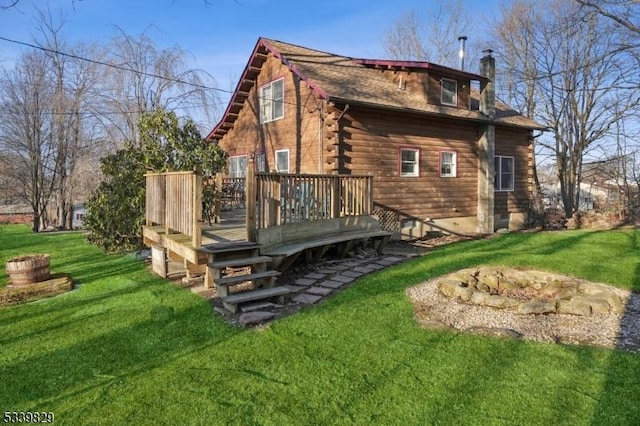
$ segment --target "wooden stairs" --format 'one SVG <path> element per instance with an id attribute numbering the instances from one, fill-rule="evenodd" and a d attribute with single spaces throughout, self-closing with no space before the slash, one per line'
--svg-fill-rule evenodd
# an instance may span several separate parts
<path id="1" fill-rule="evenodd" d="M 275 300 L 280 304 L 284 303 L 284 296 L 291 292 L 287 287 L 275 287 L 276 278 L 281 273 L 277 271 L 268 269 L 267 265 L 272 261 L 272 257 L 260 255 L 260 245 L 252 242 L 234 242 L 223 244 L 215 244 L 203 247 L 199 250 L 207 255 L 208 259 L 205 280 L 205 288 L 211 288 L 215 286 L 225 308 L 231 312 L 236 314 L 240 305 L 251 302 L 266 300 Z"/>

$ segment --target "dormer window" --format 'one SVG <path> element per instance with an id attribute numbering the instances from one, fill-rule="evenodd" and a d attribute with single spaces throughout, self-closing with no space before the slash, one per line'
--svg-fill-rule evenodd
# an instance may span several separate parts
<path id="1" fill-rule="evenodd" d="M 265 123 L 277 120 L 284 117 L 284 77 L 260 87 L 260 122 Z"/>
<path id="2" fill-rule="evenodd" d="M 444 78 L 441 81 L 441 103 L 444 105 L 457 106 L 457 82 L 458 81 Z"/>

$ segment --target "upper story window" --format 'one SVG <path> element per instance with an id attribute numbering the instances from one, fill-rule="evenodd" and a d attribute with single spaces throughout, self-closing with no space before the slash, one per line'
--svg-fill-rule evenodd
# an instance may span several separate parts
<path id="1" fill-rule="evenodd" d="M 279 79 L 260 87 L 260 122 L 265 123 L 277 120 L 284 117 L 284 78 Z"/>
<path id="2" fill-rule="evenodd" d="M 406 177 L 415 177 L 419 176 L 419 149 L 411 148 L 400 148 L 400 172 L 401 176 Z"/>
<path id="3" fill-rule="evenodd" d="M 281 150 L 275 150 L 275 157 L 276 171 L 279 173 L 289 173 L 289 149 L 285 149 Z"/>
<path id="4" fill-rule="evenodd" d="M 444 105 L 457 106 L 457 82 L 458 81 L 444 78 L 441 81 L 441 103 Z"/>
<path id="5" fill-rule="evenodd" d="M 440 177 L 456 177 L 456 152 L 450 151 L 441 151 L 440 156 Z"/>
<path id="6" fill-rule="evenodd" d="M 230 177 L 234 178 L 238 178 L 245 177 L 247 165 L 247 155 L 242 155 L 240 156 L 234 156 L 229 158 L 229 173 Z"/>
<path id="7" fill-rule="evenodd" d="M 510 156 L 495 156 L 494 162 L 495 168 L 495 172 L 494 187 L 496 191 L 514 191 L 514 157 Z"/>

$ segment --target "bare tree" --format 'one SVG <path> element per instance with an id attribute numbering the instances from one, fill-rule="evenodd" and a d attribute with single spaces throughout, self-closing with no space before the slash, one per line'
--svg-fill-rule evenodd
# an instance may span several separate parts
<path id="1" fill-rule="evenodd" d="M 71 179 L 74 174 L 78 160 L 82 158 L 89 147 L 93 145 L 87 129 L 93 124 L 92 116 L 85 113 L 89 110 L 90 94 L 98 76 L 95 63 L 78 59 L 89 54 L 91 50 L 80 44 L 69 46 L 63 34 L 65 19 L 60 15 L 56 16 L 48 9 L 38 12 L 40 40 L 36 42 L 50 59 L 48 71 L 53 92 L 53 102 L 51 106 L 51 137 L 55 150 L 55 218 L 55 227 L 66 229 L 72 228 L 72 211 L 77 192 L 72 184 L 76 181 Z"/>
<path id="2" fill-rule="evenodd" d="M 146 32 L 136 37 L 127 34 L 119 29 L 119 34 L 113 38 L 106 52 L 108 62 L 114 65 L 105 69 L 102 84 L 102 105 L 108 112 L 103 114 L 105 126 L 111 138 L 135 141 L 138 136 L 137 125 L 140 115 L 155 109 L 202 111 L 206 114 L 219 103 L 213 77 L 202 70 L 189 69 L 186 64 L 187 52 L 176 46 L 166 49 L 159 49 Z"/>
<path id="3" fill-rule="evenodd" d="M 6 10 L 15 7 L 21 1 L 19 0 L 2 0 L 4 1 L 0 2 L 0 10 Z"/>
<path id="4" fill-rule="evenodd" d="M 53 102 L 54 94 L 49 83 L 49 77 L 47 70 L 49 59 L 43 52 L 34 51 L 23 55 L 13 71 L 4 73 L 5 84 L 0 87 L 3 101 L 0 106 L 4 119 L 0 121 L 0 147 L 4 153 L 4 170 L 5 176 L 18 184 L 17 195 L 32 207 L 34 218 L 32 228 L 35 232 L 47 224 L 46 209 L 53 191 L 56 178 L 55 155 L 55 148 L 52 143 L 52 133 L 49 110 Z"/>
<path id="5" fill-rule="evenodd" d="M 595 11 L 603 16 L 612 20 L 630 32 L 640 36 L 640 7 L 637 0 L 574 0 L 589 10 Z"/>
<path id="6" fill-rule="evenodd" d="M 628 79 L 634 65 L 620 48 L 620 39 L 598 15 L 581 10 L 576 3 L 569 3 L 558 0 L 541 0 L 536 2 L 516 2 L 503 11 L 502 21 L 496 28 L 496 42 L 506 65 L 503 74 L 509 75 L 509 99 L 531 111 L 537 120 L 547 125 L 553 135 L 553 139 L 540 142 L 541 146 L 550 150 L 554 156 L 566 215 L 571 216 L 578 207 L 583 158 L 597 146 L 606 142 L 614 125 L 626 116 L 632 114 L 639 102 Z"/>
<path id="7" fill-rule="evenodd" d="M 437 0 L 430 3 L 429 10 L 419 11 L 411 10 L 399 18 L 386 32 L 383 39 L 383 46 L 385 53 L 393 59 L 427 61 L 458 68 L 459 55 L 458 37 L 470 34 L 473 29 L 473 19 L 464 6 L 464 0 Z"/>

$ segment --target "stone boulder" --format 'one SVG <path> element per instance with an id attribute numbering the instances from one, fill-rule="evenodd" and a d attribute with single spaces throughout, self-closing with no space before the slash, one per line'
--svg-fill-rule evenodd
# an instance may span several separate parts
<path id="1" fill-rule="evenodd" d="M 537 314 L 535 315 L 554 313 L 556 309 L 555 303 L 551 303 L 543 301 L 537 300 L 533 300 L 528 302 L 522 303 L 518 306 L 518 313 L 523 314 Z"/>
<path id="2" fill-rule="evenodd" d="M 586 316 L 591 315 L 591 307 L 589 304 L 582 301 L 572 299 L 570 300 L 561 300 L 557 302 L 557 313 L 564 314 L 579 315 Z"/>
<path id="3" fill-rule="evenodd" d="M 529 271 L 513 269 L 497 266 L 467 268 L 441 278 L 438 282 L 439 291 L 446 297 L 467 303 L 501 309 L 512 309 L 523 315 L 542 315 L 555 313 L 577 315 L 606 314 L 610 312 L 621 313 L 624 308 L 623 302 L 614 289 L 602 284 L 592 283 L 574 278 L 551 274 L 547 272 L 533 270 Z"/>
<path id="4" fill-rule="evenodd" d="M 451 279 L 447 279 L 445 280 L 441 280 L 438 284 L 439 289 L 442 294 L 450 298 L 457 299 L 464 301 L 464 302 L 469 301 L 473 292 L 473 287 L 467 285 L 459 280 Z"/>

